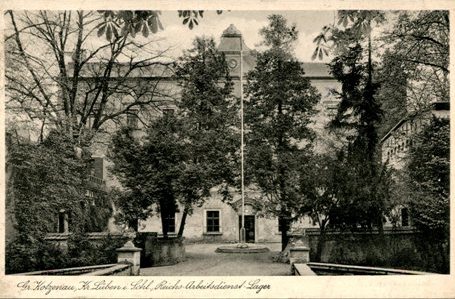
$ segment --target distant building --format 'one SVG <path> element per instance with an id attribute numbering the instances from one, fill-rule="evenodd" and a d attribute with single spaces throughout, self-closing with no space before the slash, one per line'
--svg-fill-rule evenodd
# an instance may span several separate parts
<path id="1" fill-rule="evenodd" d="M 382 162 L 387 163 L 394 169 L 399 171 L 403 169 L 406 163 L 409 151 L 414 143 L 414 136 L 422 130 L 424 126 L 428 124 L 433 116 L 440 118 L 449 118 L 450 114 L 450 102 L 433 102 L 426 111 L 416 112 L 410 114 L 402 119 L 388 132 L 384 136 L 380 141 Z M 408 226 L 412 226 L 412 220 L 409 212 L 409 208 L 405 203 L 396 207 L 394 212 L 398 220 L 398 225 L 405 227 Z"/>
<path id="2" fill-rule="evenodd" d="M 433 102 L 428 110 L 423 112 L 410 114 L 401 120 L 388 132 L 384 136 L 381 140 L 381 150 L 382 160 L 384 163 L 388 162 L 392 167 L 398 170 L 403 168 L 409 149 L 413 142 L 413 138 L 416 133 L 420 132 L 423 126 L 428 123 L 433 115 L 439 118 L 449 118 L 450 112 L 450 102 Z"/>

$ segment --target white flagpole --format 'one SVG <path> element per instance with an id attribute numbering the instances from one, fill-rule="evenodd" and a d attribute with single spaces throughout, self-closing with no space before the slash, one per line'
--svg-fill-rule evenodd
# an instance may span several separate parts
<path id="1" fill-rule="evenodd" d="M 240 233 L 240 244 L 246 244 L 245 217 L 245 208 L 244 185 L 244 116 L 243 93 L 243 35 L 240 38 L 240 94 L 241 126 L 241 189 L 242 211 L 242 225 Z"/>

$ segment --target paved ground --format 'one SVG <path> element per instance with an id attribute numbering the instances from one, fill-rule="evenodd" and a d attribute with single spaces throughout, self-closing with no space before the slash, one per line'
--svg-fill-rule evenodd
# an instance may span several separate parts
<path id="1" fill-rule="evenodd" d="M 244 254 L 215 253 L 216 248 L 222 244 L 185 244 L 187 261 L 171 266 L 141 268 L 141 275 L 146 276 L 277 276 L 290 275 L 290 264 L 278 263 L 272 261 L 272 257 L 278 253 L 281 245 L 280 243 L 274 243 L 272 244 L 266 244 L 271 251 L 266 253 Z"/>

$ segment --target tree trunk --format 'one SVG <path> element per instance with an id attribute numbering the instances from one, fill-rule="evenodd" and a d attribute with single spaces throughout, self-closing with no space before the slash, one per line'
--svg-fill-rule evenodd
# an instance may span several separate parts
<path id="1" fill-rule="evenodd" d="M 184 227 L 185 227 L 186 219 L 188 214 L 188 210 L 185 206 L 182 217 L 180 224 L 179 230 L 177 236 L 179 238 L 183 237 Z"/>
<path id="2" fill-rule="evenodd" d="M 280 221 L 279 221 L 281 228 L 281 235 L 282 251 L 284 251 L 289 241 L 288 233 L 289 227 L 289 222 L 288 218 L 284 216 L 280 216 Z"/>
<path id="3" fill-rule="evenodd" d="M 168 239 L 168 234 L 169 228 L 168 221 L 167 216 L 168 218 L 168 213 L 163 211 L 161 213 L 162 231 L 163 237 L 164 239 Z"/>
<path id="4" fill-rule="evenodd" d="M 318 242 L 317 247 L 316 256 L 316 260 L 317 262 L 321 262 L 322 258 L 322 253 L 324 249 L 325 244 L 326 234 L 325 225 L 321 225 L 320 228 L 320 233 Z"/>
<path id="5" fill-rule="evenodd" d="M 138 232 L 139 224 L 139 220 L 137 219 L 133 219 L 129 221 L 128 220 L 128 225 L 130 228 L 134 230 L 134 232 Z"/>

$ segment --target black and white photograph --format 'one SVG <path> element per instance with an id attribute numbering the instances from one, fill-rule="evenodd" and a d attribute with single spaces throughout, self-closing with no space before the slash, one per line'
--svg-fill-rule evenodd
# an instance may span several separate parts
<path id="1" fill-rule="evenodd" d="M 106 296 L 118 290 L 121 297 L 128 296 L 172 296 L 187 297 L 203 290 L 203 297 L 304 297 L 305 281 L 338 281 L 343 275 L 362 282 L 391 275 L 404 285 L 399 279 L 449 279 L 451 274 L 450 213 L 450 22 L 454 5 L 435 8 L 384 9 L 318 9 L 302 5 L 299 9 L 276 6 L 262 9 L 259 1 L 256 9 L 226 8 L 154 9 L 151 3 L 144 9 L 55 9 L 3 9 L 4 146 L 4 279 L 11 279 L 12 297 L 57 297 Z M 453 287 L 435 290 L 442 297 L 455 295 Z M 275 279 L 292 280 L 291 294 Z M 391 291 L 382 293 L 373 287 L 376 297 L 391 296 Z"/>

